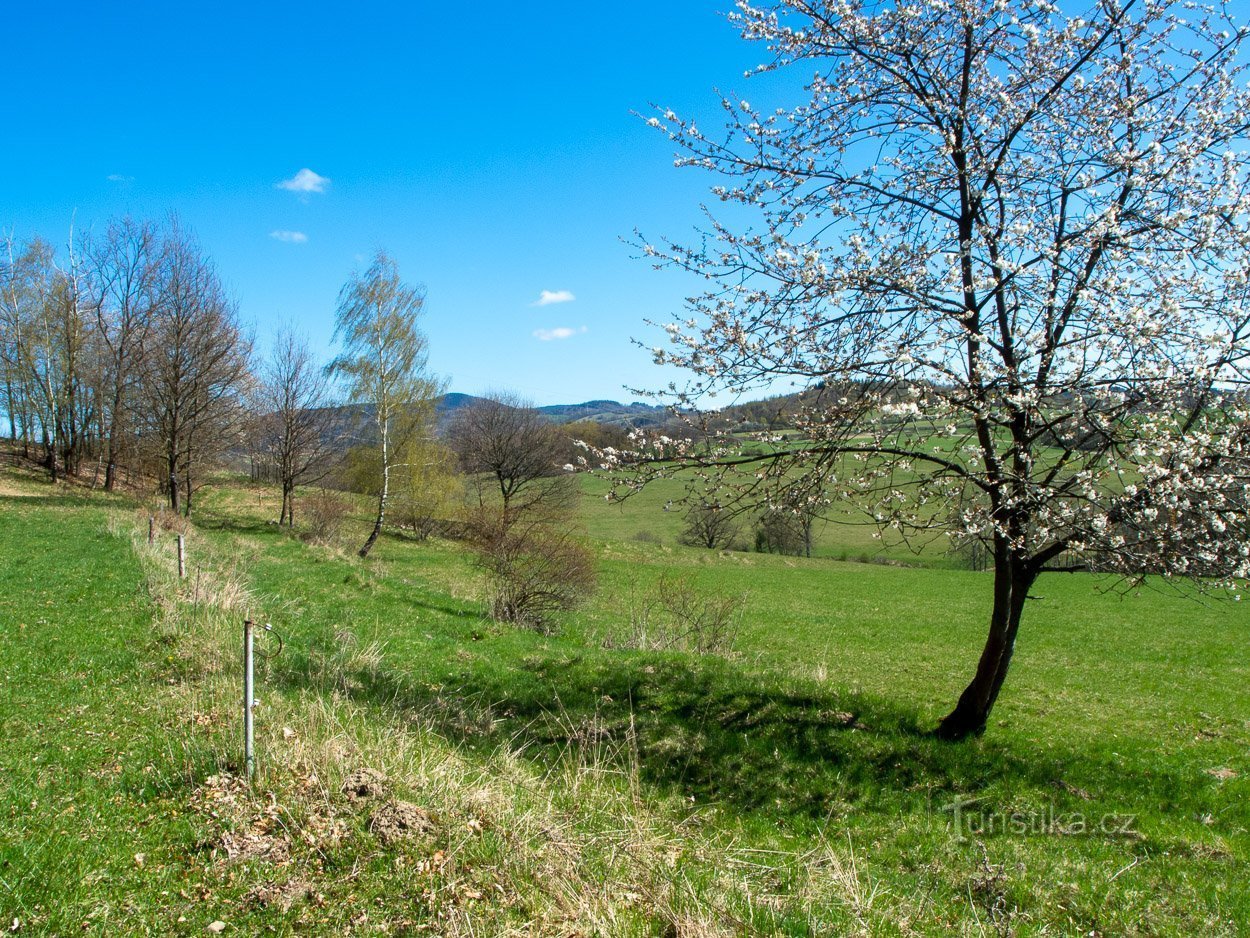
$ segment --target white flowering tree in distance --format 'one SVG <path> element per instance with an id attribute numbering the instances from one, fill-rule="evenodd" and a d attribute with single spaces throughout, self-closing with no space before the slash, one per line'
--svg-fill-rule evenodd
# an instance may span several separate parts
<path id="1" fill-rule="evenodd" d="M 689 386 L 671 391 L 684 415 L 715 393 L 737 395 L 789 382 L 805 388 L 794 438 L 694 435 L 681 441 L 639 438 L 633 451 L 597 454 L 626 487 L 685 467 L 706 474 L 737 504 L 788 506 L 850 494 L 881 526 L 983 543 L 993 563 L 993 606 L 988 636 L 971 682 L 936 733 L 951 740 L 982 732 L 1007 674 L 1028 592 L 1061 555 L 1104 570 L 1227 581 L 1250 573 L 1246 535 L 1248 413 L 1244 390 L 1250 341 L 1250 159 L 1245 151 L 1250 98 L 1239 54 L 1248 33 L 1223 4 L 1104 0 L 1082 10 L 1041 0 L 787 0 L 761 5 L 743 0 L 730 18 L 745 38 L 768 47 L 766 95 L 783 94 L 788 73 L 803 90 L 787 107 L 762 109 L 726 96 L 727 128 L 711 137 L 669 110 L 650 119 L 679 147 L 678 163 L 716 174 L 715 195 L 729 204 L 692 245 L 642 242 L 655 264 L 693 272 L 707 283 L 654 357 L 690 372 Z"/>

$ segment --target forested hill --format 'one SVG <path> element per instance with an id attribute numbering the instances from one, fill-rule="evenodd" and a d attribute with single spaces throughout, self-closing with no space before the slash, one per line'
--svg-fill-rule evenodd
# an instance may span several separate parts
<path id="1" fill-rule="evenodd" d="M 662 424 L 668 419 L 669 411 L 665 407 L 637 402 L 625 404 L 609 400 L 597 400 L 574 404 L 561 404 L 538 407 L 537 411 L 554 423 L 566 423 L 583 420 L 628 427 L 652 426 Z M 437 422 L 440 430 L 446 429 L 456 411 L 482 399 L 473 395 L 451 392 L 442 396 L 436 406 Z M 345 422 L 372 421 L 372 405 L 350 405 L 335 409 L 343 412 Z"/>

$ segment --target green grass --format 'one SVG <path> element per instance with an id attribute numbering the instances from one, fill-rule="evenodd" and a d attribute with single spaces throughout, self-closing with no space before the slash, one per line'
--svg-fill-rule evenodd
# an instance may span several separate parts
<path id="1" fill-rule="evenodd" d="M 294 610 L 283 625 L 313 645 L 344 628 L 364 642 L 381 641 L 393 670 L 360 692 L 417 710 L 450 705 L 447 733 L 475 746 L 518 737 L 541 755 L 568 743 L 568 724 L 591 721 L 617 735 L 635 727 L 643 777 L 659 790 L 711 804 L 750 829 L 784 827 L 809 838 L 829 831 L 832 819 L 855 818 L 848 832 L 875 845 L 883 879 L 902 896 L 928 886 L 914 853 L 935 857 L 948 878 L 931 893 L 953 918 L 968 913 L 958 880 L 974 876 L 980 858 L 972 845 L 952 846 L 948 825 L 930 810 L 959 798 L 974 797 L 988 810 L 1028 815 L 1133 815 L 1140 839 L 1048 836 L 992 839 L 989 846 L 1015 873 L 1022 915 L 1057 924 L 1151 923 L 1148 929 L 1211 927 L 1241 919 L 1247 897 L 1228 875 L 1244 854 L 1248 817 L 1243 800 L 1250 693 L 1244 658 L 1246 607 L 1151 591 L 1123 594 L 1086 575 L 1052 575 L 1040 582 L 1011 680 L 987 738 L 958 746 L 940 745 L 922 734 L 954 699 L 971 672 L 988 612 L 989 577 L 977 574 L 669 548 L 627 541 L 602 547 L 603 590 L 591 607 L 569 621 L 565 639 L 549 639 L 485 623 L 473 598 L 473 572 L 458 549 L 441 544 L 416 547 L 388 538 L 368 564 L 323 557 L 310 567 L 298 560 L 306 548 L 275 533 L 252 567 L 258 589 Z M 686 571 L 708 593 L 735 591 L 747 594 L 739 661 L 596 650 L 594 639 L 645 584 L 672 570 Z M 853 711 L 869 731 L 848 731 L 830 723 L 829 713 Z M 1046 894 L 1059 874 L 1076 879 L 1076 898 Z M 1222 782 L 1207 771 L 1232 767 L 1240 777 Z"/>
<path id="2" fill-rule="evenodd" d="M 348 549 L 308 545 L 268 524 L 273 494 L 262 488 L 230 485 L 209 493 L 192 538 L 192 571 L 212 586 L 218 610 L 205 620 L 197 588 L 168 581 L 167 561 L 108 534 L 99 502 L 6 499 L 0 543 L 27 562 L 4 567 L 5 736 L 41 727 L 40 738 L 7 749 L 2 913 L 66 932 L 101 907 L 131 930 L 144 920 L 202 933 L 208 913 L 245 933 L 426 927 L 447 933 L 764 934 L 1235 934 L 1250 917 L 1250 758 L 1246 605 L 1153 590 L 1122 593 L 1084 574 L 1043 577 L 1028 608 L 1014 668 L 986 737 L 951 746 L 925 734 L 969 678 L 989 611 L 987 574 L 675 548 L 663 490 L 648 491 L 621 509 L 588 497 L 583 513 L 600 555 L 601 591 L 552 638 L 485 621 L 481 578 L 459 546 L 386 537 L 363 563 Z M 706 594 L 744 594 L 741 635 L 733 658 L 603 649 L 599 642 L 662 575 L 683 575 Z M 209 777 L 237 759 L 227 714 L 238 689 L 230 659 L 242 605 L 286 637 L 284 654 L 262 666 L 262 774 L 255 796 L 240 795 L 218 818 L 202 810 Z M 381 845 L 362 814 L 335 794 L 341 774 L 362 763 L 385 768 L 405 795 L 428 806 L 439 821 L 426 841 Z M 287 861 L 224 862 L 211 853 L 224 834 L 252 830 L 270 805 L 291 832 Z M 257 888 L 297 882 L 324 898 L 283 907 L 255 901 Z M 40 798 L 21 766 L 42 754 L 64 800 Z M 132 750 L 134 775 L 90 775 L 110 746 Z M 63 845 L 95 831 L 86 818 L 107 815 L 110 832 L 87 850 Z M 41 608 L 60 624 L 36 645 L 24 636 Z M 66 550 L 53 557 L 32 548 L 50 529 Z M 187 712 L 211 715 L 212 732 L 189 733 Z M 85 681 L 58 661 L 59 648 L 73 648 Z M 225 603 L 223 583 L 244 578 L 249 589 Z M 95 578 L 88 598 L 55 585 Z M 662 524 L 661 544 L 637 541 L 637 532 Z M 57 809 L 26 812 L 30 799 Z M 87 737 L 105 725 L 116 739 Z"/>
<path id="3" fill-rule="evenodd" d="M 588 533 L 593 539 L 605 542 L 630 542 L 679 546 L 687 507 L 682 501 L 688 494 L 686 480 L 679 478 L 659 479 L 621 501 L 609 502 L 605 498 L 612 486 L 603 478 L 586 476 L 581 479 L 583 495 L 580 517 Z M 813 524 L 813 556 L 852 562 L 934 567 L 948 569 L 960 566 L 960 560 L 951 554 L 945 537 L 934 537 L 908 544 L 895 531 L 879 534 L 862 510 L 836 509 Z M 739 518 L 737 546 L 744 549 L 753 545 L 756 518 L 748 513 Z"/>
<path id="4" fill-rule="evenodd" d="M 50 494 L 39 497 L 0 497 L 0 733 L 4 740 L 0 786 L 0 909 L 6 929 L 53 933 L 162 931 L 150 917 L 158 894 L 171 924 L 180 915 L 190 916 L 200 930 L 212 920 L 177 897 L 194 883 L 196 863 L 188 856 L 197 840 L 197 826 L 185 813 L 188 774 L 198 773 L 203 752 L 187 736 L 182 713 L 172 702 L 163 680 L 169 652 L 152 628 L 154 610 L 143 587 L 143 574 L 127 540 L 110 534 L 102 501 Z"/>

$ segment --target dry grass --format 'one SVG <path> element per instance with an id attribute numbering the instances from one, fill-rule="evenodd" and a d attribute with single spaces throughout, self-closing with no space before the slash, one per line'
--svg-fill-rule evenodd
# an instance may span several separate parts
<path id="1" fill-rule="evenodd" d="M 482 754 L 450 743 L 431 728 L 438 713 L 416 714 L 352 699 L 358 679 L 386 668 L 386 647 L 341 635 L 334 652 L 309 658 L 317 679 L 296 690 L 267 687 L 262 664 L 257 693 L 258 776 L 250 789 L 228 770 L 239 762 L 234 743 L 240 668 L 237 651 L 240 619 L 260 603 L 246 584 L 249 544 L 239 540 L 223 552 L 185 528 L 191 575 L 178 579 L 173 539 L 162 529 L 149 547 L 146 512 L 125 520 L 160 613 L 158 628 L 175 646 L 187 732 L 216 732 L 220 772 L 199 784 L 191 804 L 220 830 L 213 847 L 215 859 L 246 893 L 252 916 L 296 916 L 313 930 L 334 931 L 333 895 L 369 896 L 355 928 L 368 924 L 383 931 L 422 926 L 445 935 L 617 935 L 649 933 L 696 937 L 757 933 L 762 921 L 803 921 L 816 933 L 835 927 L 868 934 L 881 922 L 878 887 L 864 874 L 851 844 L 822 843 L 818 851 L 771 851 L 712 819 L 715 812 L 642 790 L 634 735 L 619 740 L 593 722 L 567 727 L 570 744 L 544 767 L 507 744 Z M 372 823 L 378 799 L 350 800 L 343 793 L 344 778 L 365 767 L 386 777 L 389 796 L 417 805 L 431 826 L 409 839 L 378 838 Z"/>

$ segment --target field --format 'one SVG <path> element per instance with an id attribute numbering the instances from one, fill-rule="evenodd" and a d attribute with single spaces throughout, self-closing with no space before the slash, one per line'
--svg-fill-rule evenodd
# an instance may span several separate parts
<path id="1" fill-rule="evenodd" d="M 813 560 L 677 546 L 680 518 L 660 488 L 616 508 L 589 479 L 582 514 L 599 558 L 600 591 L 552 637 L 498 625 L 482 616 L 482 577 L 459 545 L 388 536 L 361 562 L 349 527 L 339 544 L 310 544 L 275 527 L 275 492 L 231 481 L 210 489 L 187 536 L 190 575 L 179 581 L 173 568 L 174 518 L 147 545 L 148 506 L 53 487 L 11 468 L 0 486 L 0 724 L 0 915 L 18 933 L 285 934 L 641 935 L 1242 934 L 1250 921 L 1250 682 L 1246 604 L 1157 585 L 1132 591 L 1081 573 L 1044 576 L 1028 609 L 1014 669 L 986 736 L 952 746 L 925 735 L 970 676 L 988 612 L 988 575 L 960 569 L 936 546 L 918 558 L 853 526 L 822 529 Z M 741 596 L 737 638 L 728 656 L 607 648 L 663 577 L 704 596 Z M 251 790 L 240 778 L 239 635 L 244 615 L 272 624 L 286 646 L 260 665 L 257 714 L 260 769 Z M 343 785 L 359 769 L 380 770 L 388 781 L 362 785 Z"/>

